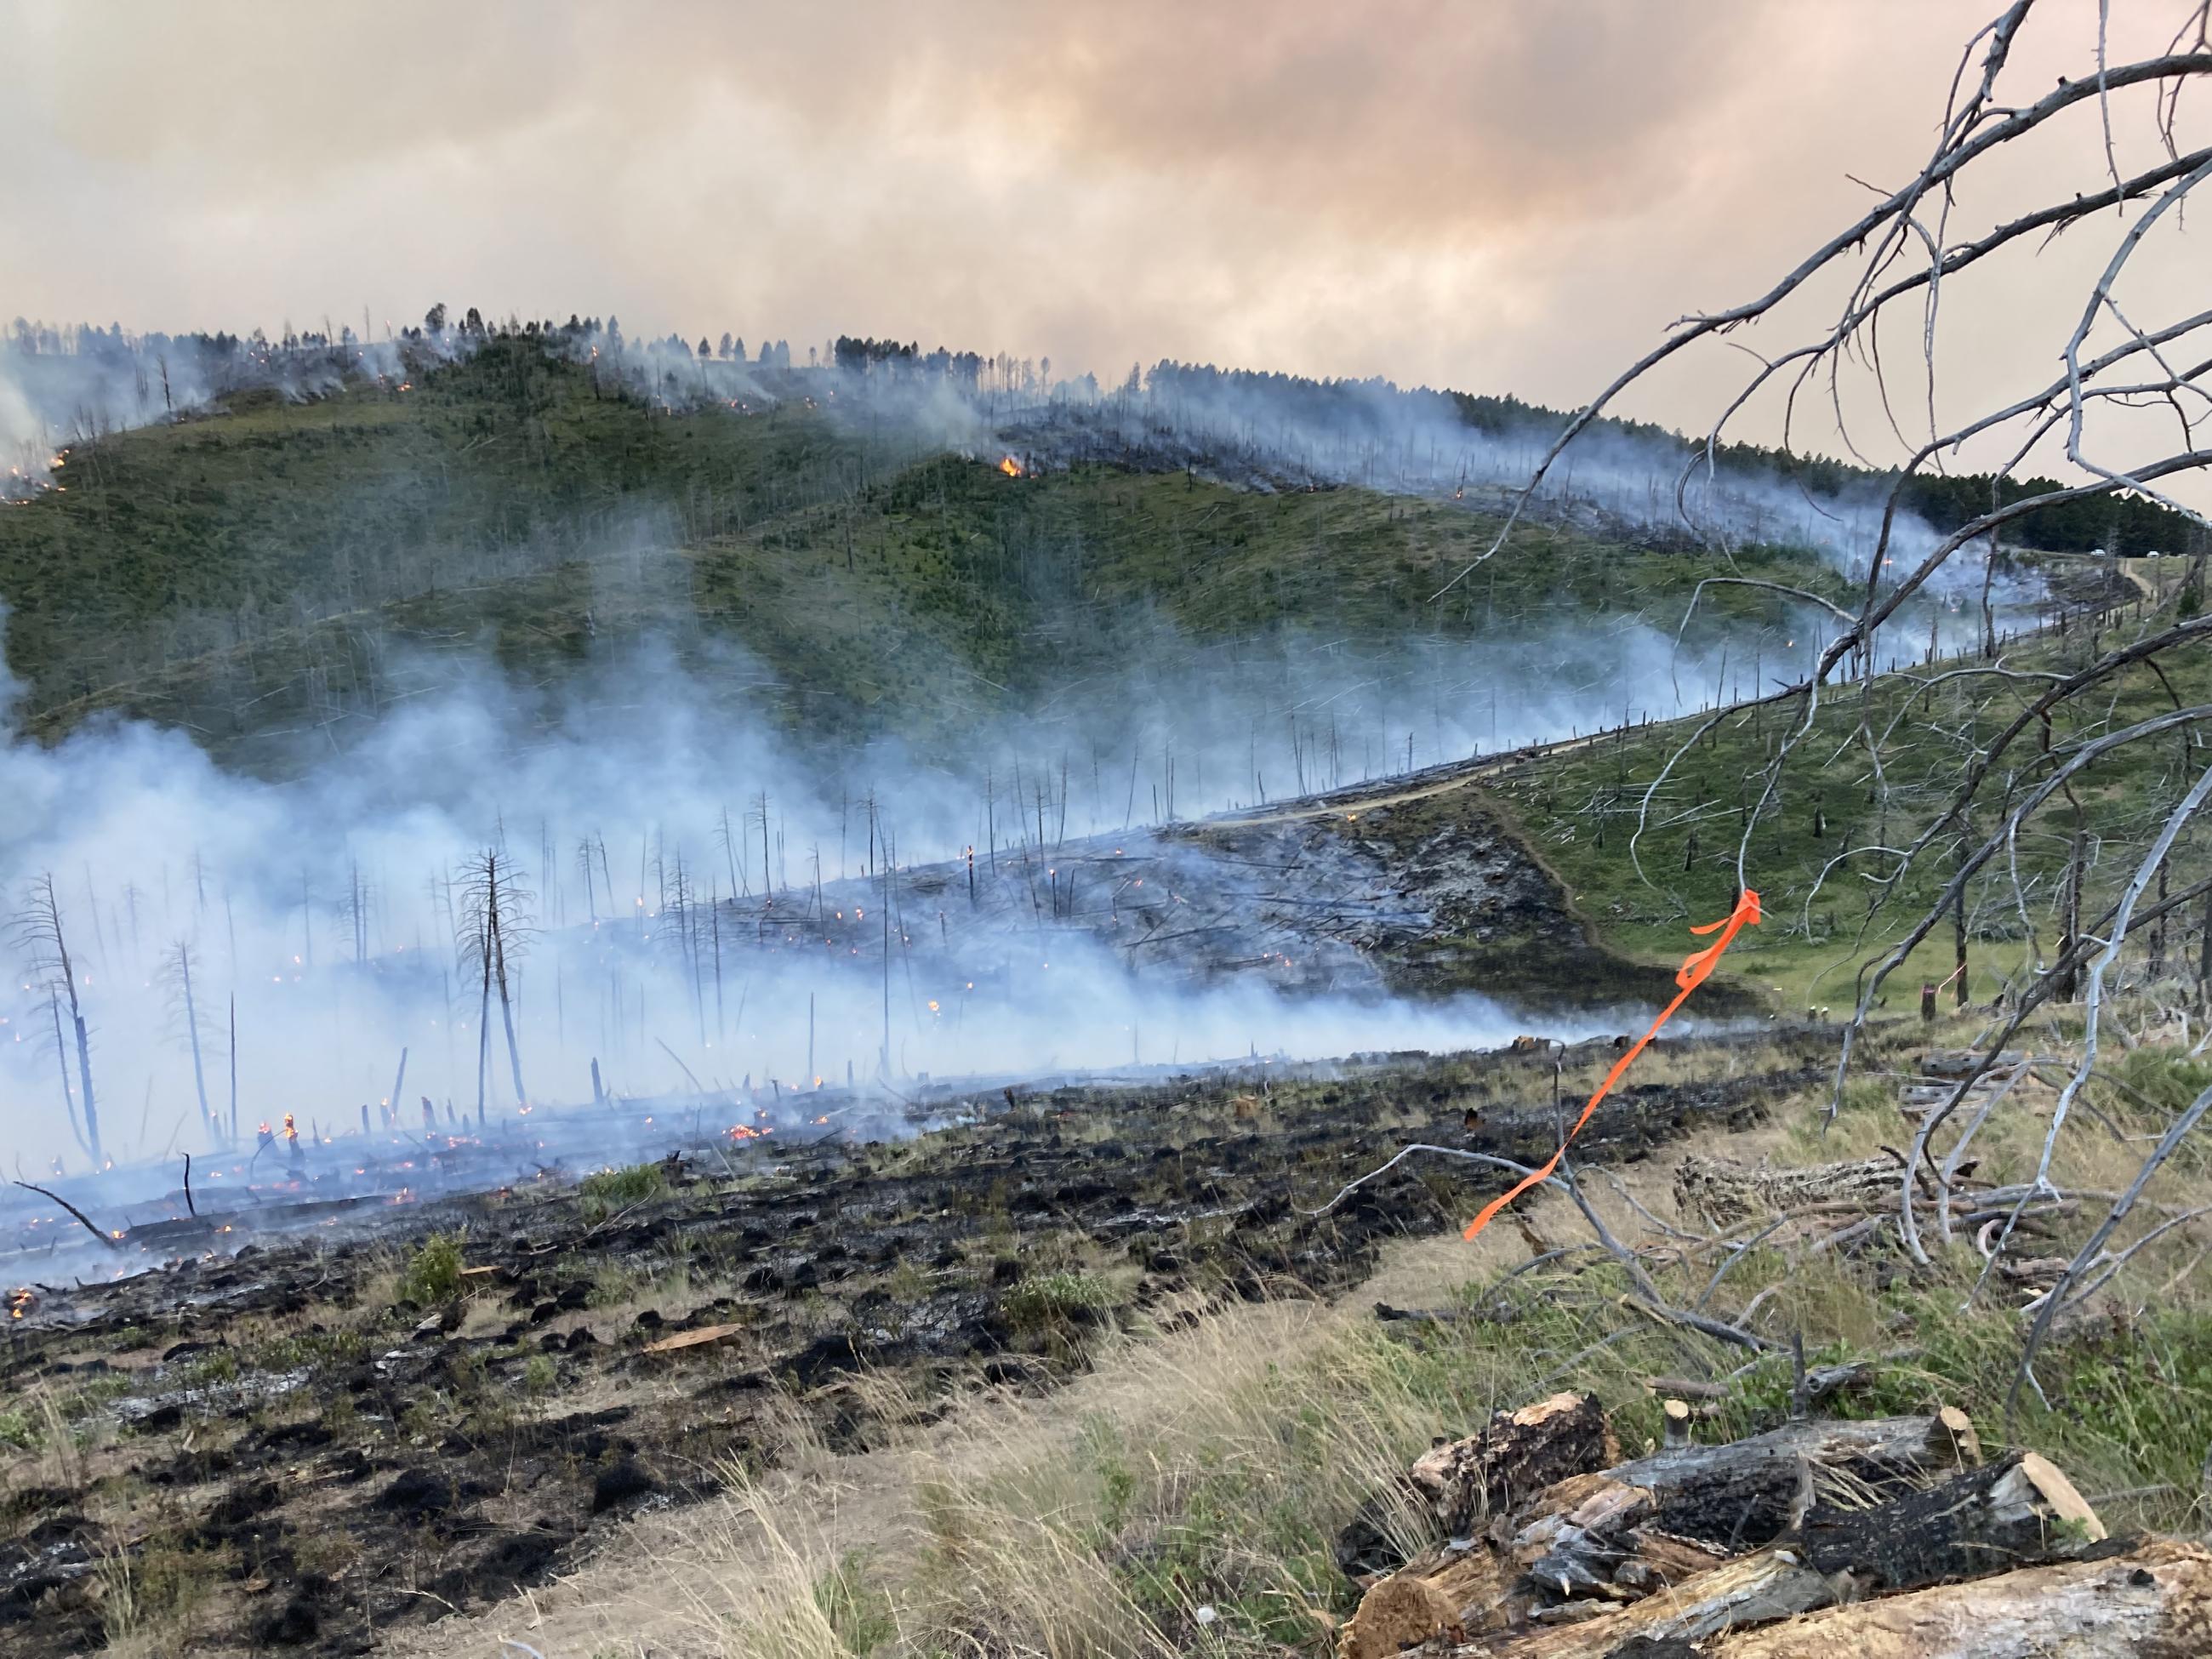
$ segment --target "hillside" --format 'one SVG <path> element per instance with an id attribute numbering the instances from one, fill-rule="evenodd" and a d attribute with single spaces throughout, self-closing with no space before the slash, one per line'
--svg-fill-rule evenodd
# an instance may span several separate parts
<path id="1" fill-rule="evenodd" d="M 1707 556 L 1532 523 L 1445 606 L 1429 599 L 1497 530 L 1486 511 L 1351 489 L 1261 495 L 1188 473 L 1085 466 L 1017 478 L 898 422 L 842 420 L 798 397 L 765 411 L 659 410 L 520 338 L 494 338 L 468 361 L 429 370 L 406 389 L 362 384 L 305 404 L 248 392 L 214 416 L 112 434 L 65 455 L 61 489 L 0 512 L 0 596 L 9 605 L 8 663 L 26 687 L 18 718 L 46 740 L 104 711 L 187 726 L 220 755 L 281 769 L 286 734 L 319 726 L 339 740 L 392 702 L 442 683 L 455 656 L 484 653 L 511 675 L 541 684 L 628 640 L 664 640 L 720 694 L 767 705 L 787 728 L 860 738 L 894 733 L 943 748 L 981 715 L 1018 712 L 1102 671 L 1187 664 L 1192 648 L 1310 638 L 1381 648 L 1572 631 L 1642 617 L 1670 633 Z M 1734 587 L 1709 593 L 1691 643 L 1748 624 L 1785 628 L 1787 610 L 1773 594 Z M 1754 573 L 1831 592 L 1837 580 L 1809 556 L 1764 549 L 1741 556 Z M 775 672 L 775 688 L 726 671 L 732 644 Z"/>

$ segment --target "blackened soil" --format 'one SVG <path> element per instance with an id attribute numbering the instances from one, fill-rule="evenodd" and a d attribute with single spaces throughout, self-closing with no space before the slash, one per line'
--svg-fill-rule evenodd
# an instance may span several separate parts
<path id="1" fill-rule="evenodd" d="M 1534 1162 L 1553 1146 L 1554 1073 L 1550 1054 L 1386 1058 L 994 1100 L 983 1121 L 898 1144 L 787 1146 L 760 1164 L 678 1168 L 656 1195 L 624 1206 L 550 1187 L 423 1208 L 413 1235 L 465 1231 L 459 1295 L 402 1299 L 408 1237 L 293 1243 L 201 1259 L 106 1286 L 49 1287 L 0 1348 L 0 1425 L 15 1442 L 0 1504 L 0 1651 L 39 1659 L 99 1650 L 117 1618 L 116 1584 L 128 1572 L 140 1624 L 168 1632 L 175 1652 L 367 1653 L 376 1631 L 499 1598 L 560 1571 L 625 1514 L 712 1491 L 718 1468 L 773 1460 L 772 1401 L 796 1401 L 834 1444 L 860 1449 L 889 1429 L 846 1379 L 862 1365 L 899 1374 L 922 1419 L 980 1388 L 1046 1389 L 1081 1365 L 1086 1341 L 1104 1326 L 1178 1323 L 1240 1299 L 1324 1294 L 1364 1277 L 1386 1238 L 1455 1225 L 1500 1182 L 1466 1164 L 1407 1164 L 1320 1218 L 1304 1214 L 1410 1139 L 1459 1145 Z M 1637 1160 L 1694 1125 L 1747 1123 L 1825 1061 L 1828 1038 L 1773 1034 L 1681 1048 L 1708 1057 L 1717 1081 L 1629 1087 L 1603 1107 L 1578 1144 L 1587 1160 Z M 1595 1042 L 1566 1055 L 1564 1089 L 1587 1088 L 1613 1053 Z"/>

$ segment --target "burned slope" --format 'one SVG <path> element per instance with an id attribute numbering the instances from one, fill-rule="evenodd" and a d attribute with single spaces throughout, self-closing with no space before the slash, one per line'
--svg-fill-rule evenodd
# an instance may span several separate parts
<path id="1" fill-rule="evenodd" d="M 721 903 L 712 920 L 720 973 L 741 976 L 765 956 L 784 974 L 875 982 L 889 963 L 902 980 L 950 1012 L 1049 1007 L 1057 994 L 1052 975 L 1106 967 L 1152 992 L 1248 983 L 1289 994 L 1432 995 L 1473 991 L 1525 1008 L 1589 1010 L 1664 1000 L 1671 976 L 1606 951 L 1556 878 L 1467 781 L 1471 768 L 1447 769 L 1452 787 L 1407 790 L 1383 786 L 1279 809 L 1073 840 L 1056 838 L 1044 813 L 1034 838 L 942 862 Z M 650 939 L 643 924 L 596 929 L 565 946 L 608 975 Z"/>
<path id="2" fill-rule="evenodd" d="M 1319 1218 L 1304 1213 L 1407 1139 L 1444 1140 L 1527 1159 L 1550 1146 L 1553 1060 L 1503 1054 L 1253 1070 L 1132 1090 L 988 1097 L 972 1125 L 901 1143 L 745 1148 L 726 1164 L 647 1166 L 580 1189 L 547 1183 L 398 1212 L 381 1233 L 205 1256 L 106 1285 L 31 1285 L 1 1360 L 17 1445 L 0 1509 L 0 1624 L 9 1651 L 39 1656 L 87 1650 L 127 1627 L 162 1628 L 170 1650 L 368 1651 L 376 1629 L 501 1595 L 573 1562 L 607 1516 L 712 1488 L 719 1463 L 772 1461 L 785 1412 L 803 1411 L 835 1444 L 867 1444 L 890 1392 L 848 1386 L 861 1365 L 902 1381 L 908 1421 L 975 1388 L 1042 1386 L 1076 1364 L 1101 1327 L 1189 1320 L 1223 1299 L 1322 1292 L 1364 1274 L 1383 1237 L 1454 1224 L 1490 1188 L 1458 1170 L 1393 1173 Z M 1729 1081 L 1632 1089 L 1604 1109 L 1580 1142 L 1589 1159 L 1633 1158 L 1693 1123 L 1743 1121 L 1819 1064 L 1826 1040 L 1809 1036 L 1715 1054 Z M 1566 1056 L 1570 1088 L 1612 1057 L 1605 1042 Z"/>

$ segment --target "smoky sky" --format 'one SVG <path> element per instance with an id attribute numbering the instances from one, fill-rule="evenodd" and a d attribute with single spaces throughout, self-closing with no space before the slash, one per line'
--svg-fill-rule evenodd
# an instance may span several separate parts
<path id="1" fill-rule="evenodd" d="M 1018 5 L 997 0 L 791 6 L 521 3 L 88 8 L 0 3 L 6 46 L 0 125 L 10 233 L 0 240 L 0 313 L 160 328 L 408 322 L 435 301 L 527 316 L 615 312 L 629 330 L 785 337 L 799 346 L 851 331 L 1038 357 L 1105 376 L 1162 356 L 1505 392 L 1562 405 L 1582 400 L 1681 315 L 1744 299 L 1926 155 L 1960 50 L 1994 0 L 1878 0 L 1838 8 L 1778 0 L 1396 0 L 1355 6 L 1252 0 Z M 2045 375 L 2055 294 L 2107 251 L 2077 236 L 1957 318 L 1943 385 L 1960 399 Z M 1995 222 L 2071 163 L 2092 188 L 2104 160 L 2094 114 L 2083 113 L 2037 164 L 2000 169 L 1960 217 Z M 2048 0 L 2016 55 L 2021 87 L 2044 90 L 2094 50 L 2094 4 Z M 1740 362 L 1720 352 L 1651 387 L 1632 412 L 1696 426 Z M 2116 8 L 2116 53 L 2164 41 L 2166 7 Z M 2150 142 L 2125 130 L 2123 161 Z"/>

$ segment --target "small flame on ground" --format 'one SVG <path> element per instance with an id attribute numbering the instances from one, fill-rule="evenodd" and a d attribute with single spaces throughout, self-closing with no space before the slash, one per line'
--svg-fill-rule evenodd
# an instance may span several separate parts
<path id="1" fill-rule="evenodd" d="M 999 470 L 1008 477 L 1016 477 L 1024 476 L 1024 469 L 1020 462 L 1012 454 L 1006 454 L 999 464 Z"/>

